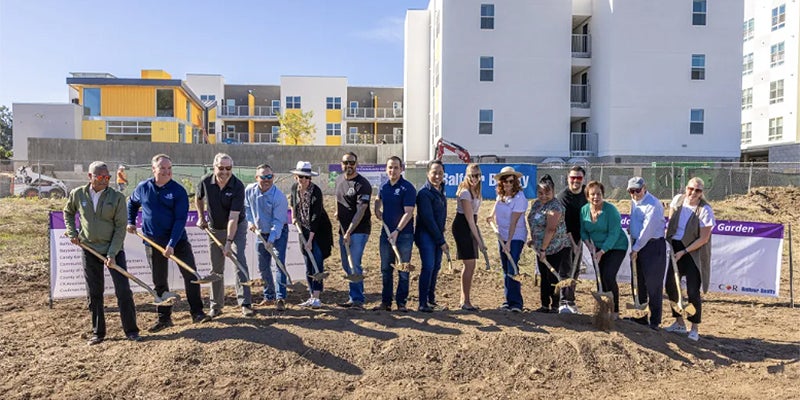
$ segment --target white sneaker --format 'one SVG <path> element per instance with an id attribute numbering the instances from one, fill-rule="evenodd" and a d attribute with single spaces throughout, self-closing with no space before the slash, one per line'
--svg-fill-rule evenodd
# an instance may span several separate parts
<path id="1" fill-rule="evenodd" d="M 699 340 L 699 335 L 697 331 L 690 331 L 687 336 L 689 340 L 695 341 L 695 342 Z"/>
<path id="2" fill-rule="evenodd" d="M 305 301 L 299 304 L 298 305 L 298 306 L 305 307 L 311 306 L 312 302 L 313 302 L 314 298 L 310 298 Z"/>
<path id="3" fill-rule="evenodd" d="M 569 304 L 567 306 L 570 311 L 570 313 L 574 314 L 578 314 L 579 313 L 577 307 L 575 305 Z"/>
<path id="4" fill-rule="evenodd" d="M 682 334 L 686 334 L 687 332 L 686 326 L 677 322 L 674 322 L 674 323 L 664 329 L 665 331 L 670 332 Z"/>
<path id="5" fill-rule="evenodd" d="M 558 311 L 559 314 L 569 314 L 570 312 L 569 308 L 568 307 L 565 303 L 564 305 L 559 306 Z"/>
<path id="6" fill-rule="evenodd" d="M 310 303 L 307 305 L 310 306 L 312 308 L 316 309 L 321 307 L 322 305 L 321 300 L 318 298 L 312 298 L 311 300 L 310 298 Z"/>

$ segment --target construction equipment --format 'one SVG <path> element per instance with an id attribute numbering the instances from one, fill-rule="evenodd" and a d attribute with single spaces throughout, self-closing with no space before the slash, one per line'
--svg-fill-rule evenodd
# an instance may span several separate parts
<path id="1" fill-rule="evenodd" d="M 391 235 L 391 232 L 385 222 L 382 221 L 382 225 L 384 230 L 387 235 L 387 239 L 389 242 L 395 254 L 396 258 L 396 263 L 391 265 L 399 271 L 407 272 L 411 272 L 416 268 L 409 262 L 403 262 L 398 249 L 395 242 L 388 239 Z"/>
<path id="2" fill-rule="evenodd" d="M 273 246 L 266 241 L 263 237 L 261 231 L 255 231 L 257 237 L 262 243 L 265 248 L 270 254 L 275 261 L 278 268 L 287 278 L 288 284 L 292 285 L 293 283 L 289 274 L 285 266 L 278 256 L 278 255 Z"/>
<path id="3" fill-rule="evenodd" d="M 680 281 L 680 277 L 678 269 L 677 260 L 676 261 L 674 250 L 671 245 L 667 242 L 667 250 L 672 264 L 675 284 L 678 298 L 678 302 L 671 302 L 671 306 L 674 311 L 681 314 L 692 315 L 696 314 L 696 309 L 694 305 L 690 303 L 684 307 Z"/>
<path id="4" fill-rule="evenodd" d="M 196 270 L 190 266 L 173 254 L 171 254 L 168 258 L 172 260 L 180 267 L 194 275 L 196 279 L 189 282 L 197 284 L 205 284 L 220 281 L 222 277 L 213 273 L 205 277 L 200 277 Z M 135 234 L 163 254 L 165 252 L 165 248 L 159 245 L 154 241 L 136 230 Z"/>
<path id="5" fill-rule="evenodd" d="M 437 141 L 435 159 L 440 161 L 444 155 L 445 149 L 457 155 L 458 158 L 465 163 L 476 162 L 482 162 L 499 163 L 504 161 L 504 160 L 495 155 L 485 155 L 471 156 L 468 150 L 462 146 L 441 138 Z"/>
<path id="6" fill-rule="evenodd" d="M 519 272 L 519 269 L 512 256 L 509 251 L 505 250 L 504 247 L 505 243 L 502 238 L 500 234 L 499 230 L 497 226 L 494 222 L 490 221 L 490 225 L 497 237 L 497 239 L 501 246 L 503 252 L 507 258 L 512 270 L 512 274 L 503 273 L 508 277 L 516 281 L 521 281 L 522 277 Z"/>
<path id="7" fill-rule="evenodd" d="M 302 249 L 306 253 L 312 264 L 313 269 L 314 273 L 309 275 L 314 281 L 321 282 L 329 276 L 329 273 L 325 272 L 321 272 L 314 255 L 312 250 L 309 250 L 307 246 L 307 240 L 304 235 L 301 227 L 298 221 L 295 225 L 298 231 L 298 235 Z"/>
<path id="8" fill-rule="evenodd" d="M 158 306 L 171 306 L 180 300 L 180 296 L 175 293 L 167 291 L 163 292 L 161 296 L 158 295 L 156 291 L 138 278 L 133 275 L 126 270 L 120 267 L 111 260 L 107 267 L 118 272 L 130 280 L 131 280 L 146 290 L 153 296 L 154 300 L 151 304 Z M 105 263 L 108 259 L 90 247 L 81 242 L 77 242 L 79 246 L 95 256 Z"/>

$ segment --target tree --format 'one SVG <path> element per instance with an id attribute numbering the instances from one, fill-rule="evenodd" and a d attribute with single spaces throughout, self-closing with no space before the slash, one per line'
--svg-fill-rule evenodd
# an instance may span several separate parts
<path id="1" fill-rule="evenodd" d="M 280 124 L 279 135 L 280 133 L 280 142 L 287 144 L 298 145 L 312 144 L 315 138 L 316 128 L 315 124 L 310 123 L 313 116 L 313 111 L 305 112 L 307 113 L 291 111 L 286 113 L 278 115 L 278 120 Z"/>
<path id="2" fill-rule="evenodd" d="M 13 153 L 12 149 L 13 143 L 12 137 L 13 119 L 12 113 L 10 111 L 6 106 L 0 106 L 0 159 L 10 159 Z"/>

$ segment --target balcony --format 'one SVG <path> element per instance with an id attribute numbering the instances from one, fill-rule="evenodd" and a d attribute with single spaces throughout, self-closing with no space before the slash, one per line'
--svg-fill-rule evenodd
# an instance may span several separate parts
<path id="1" fill-rule="evenodd" d="M 398 122 L 402 122 L 403 116 L 403 108 L 347 108 L 344 110 L 344 119 L 352 121 L 367 121 Z"/>
<path id="2" fill-rule="evenodd" d="M 218 117 L 225 119 L 245 119 L 268 120 L 277 120 L 277 117 L 280 112 L 280 108 L 269 106 L 257 106 L 253 107 L 252 114 L 250 112 L 250 107 L 241 105 L 239 106 L 221 106 L 218 111 Z"/>
<path id="3" fill-rule="evenodd" d="M 376 138 L 372 133 L 350 133 L 343 136 L 346 140 L 344 144 L 375 144 L 374 142 Z M 403 143 L 403 133 L 394 133 L 392 134 L 377 134 L 377 144 L 399 144 Z"/>
<path id="4" fill-rule="evenodd" d="M 572 43 L 571 47 L 572 51 L 572 57 L 579 58 L 591 58 L 591 35 L 587 34 L 572 34 Z"/>
<path id="5" fill-rule="evenodd" d="M 570 157 L 593 157 L 597 155 L 597 134 L 595 133 L 572 132 L 570 135 Z"/>
<path id="6" fill-rule="evenodd" d="M 224 132 L 217 135 L 217 143 L 232 144 L 249 143 L 249 134 L 246 132 Z"/>
<path id="7" fill-rule="evenodd" d="M 590 86 L 587 84 L 572 84 L 570 97 L 571 101 L 571 107 L 576 108 L 590 108 Z"/>
<path id="8" fill-rule="evenodd" d="M 280 134 L 276 132 L 274 133 L 272 132 L 260 133 L 256 132 L 258 133 L 254 133 L 254 143 L 279 143 Z"/>

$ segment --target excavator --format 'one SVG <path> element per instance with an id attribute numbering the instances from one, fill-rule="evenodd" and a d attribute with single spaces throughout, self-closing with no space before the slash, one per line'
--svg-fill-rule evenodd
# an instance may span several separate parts
<path id="1" fill-rule="evenodd" d="M 472 157 L 467 149 L 462 146 L 452 142 L 450 142 L 441 138 L 437 141 L 435 159 L 441 160 L 444 154 L 445 150 L 447 150 L 455 154 L 459 159 L 465 163 L 476 162 L 500 163 L 505 161 L 495 155 L 480 155 Z"/>

